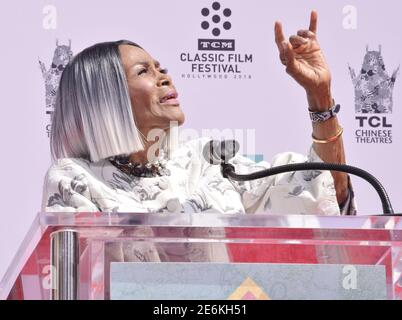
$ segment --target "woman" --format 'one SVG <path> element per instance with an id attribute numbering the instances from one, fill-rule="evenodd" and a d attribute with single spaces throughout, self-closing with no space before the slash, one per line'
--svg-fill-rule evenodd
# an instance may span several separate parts
<path id="1" fill-rule="evenodd" d="M 184 117 L 172 79 L 149 54 L 135 43 L 127 41 L 117 41 L 97 44 L 82 51 L 68 64 L 61 77 L 52 125 L 51 148 L 54 163 L 46 175 L 42 207 L 43 211 L 183 212 L 261 213 L 268 210 L 272 213 L 299 214 L 354 214 L 353 195 L 347 174 L 331 172 L 299 172 L 281 175 L 244 183 L 233 182 L 222 177 L 218 166 L 211 165 L 202 158 L 202 149 L 209 139 L 200 139 L 189 141 L 174 149 L 166 144 L 172 121 L 182 125 Z M 286 67 L 286 71 L 306 90 L 308 103 L 313 123 L 313 145 L 307 158 L 294 153 L 287 153 L 276 156 L 271 164 L 275 166 L 293 162 L 314 161 L 345 163 L 345 159 L 340 127 L 333 107 L 330 72 L 316 38 L 317 22 L 317 13 L 312 11 L 309 30 L 302 30 L 285 41 L 280 22 L 275 23 L 275 36 L 281 61 Z M 240 155 L 231 160 L 238 172 L 247 173 L 271 166 L 267 162 L 256 163 Z M 159 141 L 155 145 L 154 132 L 159 132 Z M 166 134 L 163 140 L 160 132 Z"/>

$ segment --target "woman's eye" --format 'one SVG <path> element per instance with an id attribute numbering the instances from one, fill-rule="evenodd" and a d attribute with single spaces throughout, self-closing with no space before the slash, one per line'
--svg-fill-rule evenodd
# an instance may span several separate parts
<path id="1" fill-rule="evenodd" d="M 138 73 L 138 75 L 140 75 L 147 72 L 147 69 L 145 68 L 143 69 L 141 69 Z"/>
<path id="2" fill-rule="evenodd" d="M 164 74 L 167 74 L 168 73 L 168 69 L 166 68 L 162 69 L 160 69 L 160 72 Z"/>

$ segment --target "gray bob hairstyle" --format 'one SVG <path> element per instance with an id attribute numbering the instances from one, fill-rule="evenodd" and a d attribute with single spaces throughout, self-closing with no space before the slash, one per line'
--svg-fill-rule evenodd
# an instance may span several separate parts
<path id="1" fill-rule="evenodd" d="M 119 51 L 119 45 L 126 44 L 142 48 L 134 42 L 124 40 L 119 41 L 99 43 L 85 49 L 74 57 L 67 65 L 62 74 L 57 93 L 54 113 L 52 119 L 52 126 L 50 138 L 50 147 L 53 160 L 61 158 L 83 158 L 95 162 L 113 156 L 132 153 L 144 149 L 144 145 L 134 119 L 126 78 Z"/>

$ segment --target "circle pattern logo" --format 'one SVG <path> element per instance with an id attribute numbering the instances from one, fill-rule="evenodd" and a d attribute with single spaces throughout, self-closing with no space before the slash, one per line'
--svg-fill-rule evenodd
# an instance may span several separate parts
<path id="1" fill-rule="evenodd" d="M 221 29 L 230 30 L 232 26 L 230 22 L 226 19 L 233 15 L 231 9 L 227 8 L 221 9 L 221 4 L 215 1 L 212 4 L 211 8 L 203 8 L 201 11 L 201 15 L 206 18 L 206 19 L 201 22 L 201 29 L 206 30 L 212 29 L 211 31 L 212 35 L 216 37 L 221 34 Z"/>

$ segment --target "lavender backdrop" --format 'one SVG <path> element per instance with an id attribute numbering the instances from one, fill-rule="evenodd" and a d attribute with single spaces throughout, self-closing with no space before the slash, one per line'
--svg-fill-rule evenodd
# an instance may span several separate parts
<path id="1" fill-rule="evenodd" d="M 285 151 L 307 152 L 311 142 L 311 129 L 304 92 L 284 71 L 279 61 L 273 34 L 274 20 L 282 20 L 287 37 L 308 25 L 310 9 L 316 8 L 319 13 L 319 39 L 333 73 L 333 95 L 342 108 L 339 118 L 345 129 L 344 137 L 348 162 L 366 169 L 378 177 L 387 187 L 396 210 L 402 212 L 402 200 L 399 196 L 400 171 L 395 167 L 402 162 L 401 137 L 402 82 L 394 72 L 402 61 L 402 50 L 400 13 L 402 5 L 395 0 L 325 1 L 265 1 L 261 0 L 239 1 L 221 0 L 219 10 L 213 9 L 211 0 L 187 1 L 155 1 L 117 0 L 110 2 L 88 1 L 30 1 L 14 0 L 0 3 L 1 57 L 0 61 L 2 97 L 1 126 L 2 155 L 0 162 L 3 172 L 1 191 L 3 206 L 0 227 L 0 277 L 4 273 L 40 206 L 43 177 L 50 164 L 47 130 L 51 99 L 45 92 L 52 93 L 52 79 L 63 60 L 59 53 L 52 70 L 51 65 L 57 44 L 68 46 L 71 38 L 71 49 L 74 54 L 93 43 L 126 38 L 138 42 L 168 68 L 180 93 L 182 105 L 186 114 L 185 133 L 192 134 L 188 129 L 195 129 L 200 135 L 203 129 L 251 129 L 239 136 L 242 143 L 252 147 L 251 141 L 255 134 L 255 153 L 263 154 L 268 161 L 274 154 Z M 356 178 L 352 180 L 356 191 L 360 214 L 377 214 L 381 209 L 375 193 L 367 184 Z M 229 65 L 241 73 L 215 72 L 201 72 L 207 63 L 183 61 L 203 53 L 223 54 L 221 65 Z M 234 39 L 235 51 L 198 51 L 198 39 Z M 365 130 L 377 134 L 379 130 L 387 136 L 377 143 L 357 142 L 356 130 Z M 43 61 L 47 79 L 46 83 L 38 61 Z M 348 65 L 355 70 L 356 77 L 353 83 Z M 220 28 L 220 35 L 216 36 L 211 32 L 214 27 Z M 382 112 L 377 114 L 360 114 L 363 110 Z M 209 9 L 209 16 L 201 15 L 203 7 Z M 220 22 L 215 24 L 212 17 L 219 14 Z M 209 29 L 202 29 L 203 20 L 209 23 Z M 193 63 L 202 65 L 196 71 L 192 71 Z M 355 98 L 366 103 L 355 105 Z M 365 74 L 359 75 L 363 65 Z M 356 120 L 360 116 L 368 120 Z M 369 52 L 364 63 L 367 47 Z"/>

